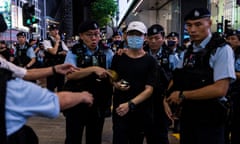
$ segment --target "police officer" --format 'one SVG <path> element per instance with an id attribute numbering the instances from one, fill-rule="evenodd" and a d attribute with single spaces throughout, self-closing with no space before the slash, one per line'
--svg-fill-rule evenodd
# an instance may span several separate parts
<path id="1" fill-rule="evenodd" d="M 112 36 L 112 39 L 111 48 L 115 54 L 117 52 L 119 48 L 123 48 L 122 44 L 121 46 L 122 40 L 122 33 L 120 31 L 116 30 L 116 32 L 115 30 Z"/>
<path id="2" fill-rule="evenodd" d="M 33 83 L 25 81 L 20 78 L 16 78 L 12 77 L 12 72 L 8 70 L 0 68 L 0 76 L 1 74 L 0 84 L 1 88 L 0 93 L 1 97 L 0 110 L 1 121 L 0 126 L 1 127 L 0 132 L 1 143 L 8 144 L 38 144 L 38 139 L 35 133 L 30 127 L 25 125 L 29 117 L 36 116 L 40 116 L 50 118 L 56 118 L 60 115 L 60 111 L 76 105 L 81 102 L 86 103 L 90 106 L 93 102 L 93 96 L 88 92 L 84 92 L 78 93 L 62 91 L 63 92 L 54 93 Z M 35 96 L 36 92 L 39 95 Z"/>
<path id="3" fill-rule="evenodd" d="M 229 127 L 231 135 L 230 139 L 231 143 L 232 144 L 239 144 L 240 142 L 239 134 L 240 132 L 240 110 L 240 31 L 236 30 L 229 30 L 226 36 L 227 43 L 228 41 L 234 51 L 235 59 L 235 71 L 237 79 L 233 84 L 232 82 L 230 93 L 230 97 L 232 104 L 232 113 L 230 121 L 230 127 Z M 227 138 L 229 138 L 229 133 L 227 133 Z M 228 143 L 230 142 L 228 141 L 227 141 Z"/>
<path id="4" fill-rule="evenodd" d="M 179 45 L 179 34 L 176 32 L 172 32 L 168 34 L 166 38 L 166 40 L 167 44 L 166 44 L 170 53 L 169 58 L 169 66 L 171 70 L 174 70 L 176 67 L 178 63 L 182 58 L 182 57 L 181 53 L 182 55 L 181 47 Z"/>
<path id="5" fill-rule="evenodd" d="M 225 97 L 228 91 L 231 79 L 235 79 L 234 63 L 233 52 L 230 46 L 226 44 L 224 39 L 216 35 L 211 34 L 210 30 L 211 26 L 210 12 L 205 8 L 194 8 L 185 16 L 184 20 L 186 24 L 186 28 L 189 34 L 193 44 L 184 55 L 184 60 L 180 67 L 176 68 L 173 74 L 173 79 L 169 91 L 169 97 L 165 100 L 170 104 L 181 104 L 180 123 L 180 144 L 224 144 L 224 127 L 226 116 L 226 108 L 224 107 Z"/>
<path id="6" fill-rule="evenodd" d="M 113 53 L 111 49 L 107 47 L 104 47 L 100 41 L 100 27 L 96 21 L 89 20 L 82 23 L 79 28 L 79 33 L 80 39 L 79 43 L 73 46 L 71 50 L 67 54 L 66 58 L 65 63 L 70 63 L 80 68 L 76 72 L 68 74 L 67 77 L 68 79 L 64 89 L 74 91 L 81 91 L 86 90 L 93 94 L 94 99 L 94 104 L 90 107 L 85 104 L 80 104 L 72 108 L 65 111 L 64 112 L 66 119 L 66 137 L 65 144 L 82 144 L 82 138 L 84 127 L 86 130 L 86 144 L 100 144 L 101 142 L 102 133 L 106 109 L 111 106 L 108 103 L 112 96 L 112 92 L 113 88 L 110 82 L 107 69 L 111 64 Z"/>
<path id="7" fill-rule="evenodd" d="M 152 95 L 153 101 L 153 126 L 152 124 L 153 130 L 153 143 L 160 144 L 169 144 L 168 135 L 168 130 L 169 120 L 164 111 L 163 102 L 163 96 L 168 86 L 169 82 L 172 77 L 172 72 L 169 66 L 169 51 L 165 45 L 164 46 L 165 34 L 164 29 L 161 25 L 157 24 L 154 24 L 148 28 L 147 37 L 147 45 L 144 49 L 151 55 L 156 59 L 158 66 L 157 79 L 157 83 L 156 87 L 155 87 Z M 147 139 L 149 139 L 148 136 Z"/>
<path id="8" fill-rule="evenodd" d="M 32 47 L 27 43 L 26 38 L 26 33 L 24 32 L 20 32 L 16 34 L 18 42 L 15 48 L 15 57 L 13 63 L 19 66 L 27 68 L 27 69 L 32 68 L 33 68 L 35 63 L 36 63 L 36 56 Z"/>
<path id="9" fill-rule="evenodd" d="M 47 39 L 48 40 L 44 40 L 43 43 L 46 53 L 45 54 L 45 62 L 44 62 L 46 66 L 51 66 L 64 63 L 65 57 L 68 50 L 67 46 L 65 44 L 61 39 L 61 38 L 59 34 L 58 26 L 55 24 L 51 24 L 49 27 L 49 35 Z M 62 75 L 55 75 L 47 77 L 47 88 L 53 91 L 57 88 L 57 91 L 61 91 L 63 87 L 64 83 L 64 76 Z"/>

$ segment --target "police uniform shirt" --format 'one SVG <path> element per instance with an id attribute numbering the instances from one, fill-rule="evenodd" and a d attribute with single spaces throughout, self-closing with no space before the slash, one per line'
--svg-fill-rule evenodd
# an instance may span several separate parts
<path id="1" fill-rule="evenodd" d="M 77 60 L 77 55 L 72 53 L 72 51 L 68 51 L 67 55 L 66 56 L 64 64 L 65 63 L 69 63 L 75 66 L 77 66 L 77 63 L 76 58 Z M 106 67 L 109 68 L 111 66 L 112 58 L 114 54 L 112 50 L 110 49 L 106 49 L 105 48 L 104 53 L 106 56 Z M 87 49 L 85 55 L 86 55 L 90 56 L 94 54 L 94 52 L 93 52 L 87 48 L 85 49 Z M 96 48 L 95 53 L 99 48 L 98 46 L 97 49 Z"/>
<path id="2" fill-rule="evenodd" d="M 50 40 L 44 40 L 43 43 L 45 49 L 47 52 L 47 49 L 52 48 L 55 46 L 53 45 L 52 45 Z M 69 50 L 65 43 L 61 40 L 61 43 L 63 50 L 68 51 Z M 50 37 L 54 42 L 55 40 L 51 35 Z"/>
<path id="3" fill-rule="evenodd" d="M 15 77 L 19 77 L 22 78 L 26 75 L 27 71 L 25 68 L 19 67 L 10 62 L 9 62 L 3 58 L 1 56 L 0 59 L 0 67 L 3 68 L 7 69 L 13 72 L 13 76 Z"/>
<path id="4" fill-rule="evenodd" d="M 7 85 L 6 100 L 6 120 L 7 134 L 8 136 L 20 129 L 27 121 L 28 118 L 32 116 L 41 116 L 51 118 L 55 118 L 59 116 L 60 110 L 59 101 L 58 96 L 54 93 L 31 82 L 25 81 L 19 78 L 18 78 L 8 81 Z"/>
<path id="5" fill-rule="evenodd" d="M 240 72 L 240 57 L 237 57 L 235 60 L 235 70 L 236 72 Z"/>
<path id="6" fill-rule="evenodd" d="M 235 71 L 234 66 L 234 56 L 232 48 L 228 45 L 226 45 L 220 48 L 217 48 L 216 53 L 212 55 L 211 54 L 209 62 L 211 68 L 212 66 L 214 74 L 213 75 L 214 81 L 215 81 L 227 78 L 236 79 Z M 205 48 L 212 36 L 213 35 L 209 34 L 208 37 L 203 40 L 198 46 L 193 43 L 193 50 L 194 52 L 198 52 L 202 50 L 201 49 Z M 181 62 L 181 66 L 182 68 L 183 61 Z M 180 65 L 178 65 L 178 67 L 179 69 Z"/>
<path id="7" fill-rule="evenodd" d="M 161 47 L 156 54 L 156 55 L 153 54 L 151 50 L 150 48 L 149 50 L 149 54 L 155 58 L 157 61 L 157 59 L 162 57 L 162 47 Z"/>
<path id="8" fill-rule="evenodd" d="M 36 55 L 32 47 L 29 47 L 27 50 L 26 54 L 29 58 L 33 59 L 31 58 L 36 58 Z M 23 46 L 19 46 L 20 49 L 24 49 L 25 45 L 21 45 Z M 17 54 L 16 51 L 17 53 L 17 49 L 14 53 L 14 54 L 16 58 Z"/>
<path id="9" fill-rule="evenodd" d="M 180 54 L 176 52 L 176 49 L 178 48 L 174 48 L 172 53 L 169 54 L 169 67 L 172 71 L 173 70 L 177 67 L 178 63 L 182 60 L 179 59 L 181 59 Z"/>

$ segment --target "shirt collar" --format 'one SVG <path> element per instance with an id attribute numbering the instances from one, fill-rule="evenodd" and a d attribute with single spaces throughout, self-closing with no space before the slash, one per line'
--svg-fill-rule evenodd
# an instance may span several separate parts
<path id="1" fill-rule="evenodd" d="M 193 43 L 193 50 L 194 52 L 198 52 L 205 48 L 207 44 L 208 44 L 212 37 L 212 36 L 211 32 L 199 45 L 195 45 L 197 44 Z"/>
<path id="2" fill-rule="evenodd" d="M 155 57 L 156 56 L 157 57 L 161 57 L 162 53 L 162 47 L 160 47 L 160 48 L 156 54 L 157 55 L 153 55 L 152 51 L 149 49 L 149 54 Z"/>
<path id="3" fill-rule="evenodd" d="M 94 55 L 94 53 L 98 51 L 99 47 L 98 45 L 94 51 L 93 51 L 88 48 L 84 43 L 83 46 L 85 49 L 86 47 L 86 54 L 89 55 Z"/>

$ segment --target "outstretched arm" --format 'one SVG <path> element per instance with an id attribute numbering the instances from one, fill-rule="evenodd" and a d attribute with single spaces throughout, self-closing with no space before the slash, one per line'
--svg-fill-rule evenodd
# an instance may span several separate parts
<path id="1" fill-rule="evenodd" d="M 49 76 L 55 74 L 53 73 L 57 73 L 65 75 L 68 73 L 70 73 L 74 71 L 75 67 L 74 67 L 70 64 L 59 64 L 61 65 L 56 65 L 52 67 L 42 68 L 36 68 L 27 70 L 27 72 L 23 78 L 26 80 L 33 80 Z"/>
<path id="2" fill-rule="evenodd" d="M 62 110 L 73 107 L 74 106 L 80 103 L 86 103 L 90 105 L 90 107 L 93 103 L 93 98 L 91 93 L 90 95 L 90 93 L 86 91 L 80 92 L 72 92 L 62 91 L 64 92 L 60 92 L 56 93 L 59 98 L 60 108 Z"/>

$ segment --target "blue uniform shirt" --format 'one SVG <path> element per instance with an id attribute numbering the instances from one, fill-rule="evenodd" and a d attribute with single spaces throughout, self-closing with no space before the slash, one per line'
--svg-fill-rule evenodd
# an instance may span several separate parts
<path id="1" fill-rule="evenodd" d="M 72 51 L 68 51 L 68 52 L 65 59 L 65 63 L 69 63 L 75 66 L 77 66 L 77 62 L 76 58 L 77 60 L 77 55 L 72 53 Z M 104 53 L 106 56 L 106 67 L 109 68 L 111 66 L 112 58 L 114 54 L 111 49 L 107 48 L 109 49 L 104 49 Z M 90 51 L 87 47 L 87 50 L 85 54 L 86 55 L 90 56 L 94 54 L 94 52 Z M 98 46 L 97 49 L 95 51 L 99 50 L 98 49 Z"/>
<path id="2" fill-rule="evenodd" d="M 52 92 L 33 83 L 26 81 L 23 80 L 19 78 L 18 78 L 8 81 L 7 85 L 6 100 L 6 120 L 7 134 L 8 136 L 12 134 L 18 130 L 26 123 L 28 118 L 32 116 L 41 116 L 51 118 L 55 118 L 59 116 L 60 110 L 60 108 L 58 96 Z"/>

